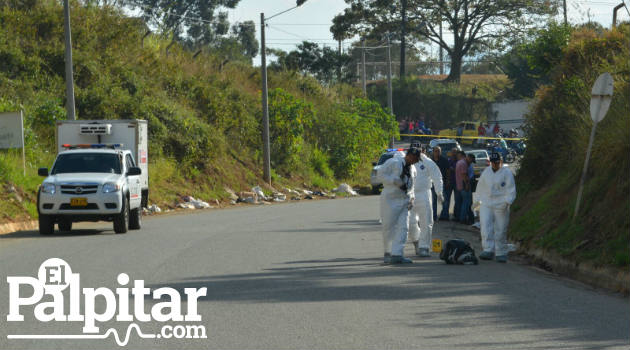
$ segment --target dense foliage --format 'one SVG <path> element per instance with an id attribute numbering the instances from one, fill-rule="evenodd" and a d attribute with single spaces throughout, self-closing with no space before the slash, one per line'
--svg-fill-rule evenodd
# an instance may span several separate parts
<path id="1" fill-rule="evenodd" d="M 509 84 L 505 76 L 490 76 L 483 79 L 464 81 L 458 84 L 415 78 L 397 79 L 393 80 L 393 108 L 398 120 L 417 120 L 424 118 L 426 125 L 434 130 L 454 127 L 459 121 L 486 120 L 490 104 L 500 98 Z M 382 106 L 387 106 L 387 86 L 385 82 L 369 85 L 368 96 L 380 102 Z"/>
<path id="2" fill-rule="evenodd" d="M 176 44 L 165 50 L 172 42 L 153 34 L 143 39 L 147 27 L 141 20 L 127 17 L 114 8 L 72 4 L 76 108 L 79 119 L 146 119 L 149 123 L 149 149 L 151 165 L 167 173 L 172 170 L 162 169 L 161 160 L 172 162 L 176 175 L 190 180 L 189 187 L 222 189 L 224 183 L 246 188 L 261 182 L 261 132 L 260 71 L 245 60 L 226 60 L 223 52 L 195 54 L 183 45 Z M 272 145 L 275 179 L 310 184 L 312 175 L 317 174 L 320 183 L 334 183 L 334 176 L 346 178 L 370 175 L 365 169 L 387 144 L 387 140 L 396 130 L 393 120 L 375 103 L 354 98 L 359 92 L 348 86 L 324 87 L 311 77 L 283 71 L 269 74 Z M 29 8 L 0 7 L 0 106 L 4 110 L 24 109 L 25 115 L 29 172 L 34 175 L 37 166 L 49 165 L 54 149 L 54 126 L 56 121 L 65 119 L 65 84 L 62 6 L 54 1 L 39 1 Z M 153 172 L 152 181 L 161 178 Z M 164 179 L 164 185 L 176 179 Z M 12 179 L 19 186 L 20 179 Z M 157 194 L 163 189 L 155 188 Z"/>
<path id="3" fill-rule="evenodd" d="M 627 267 L 630 263 L 629 248 L 630 212 L 630 182 L 627 175 L 630 164 L 628 157 L 630 150 L 630 77 L 629 26 L 625 25 L 614 30 L 600 32 L 585 28 L 575 31 L 557 66 L 550 70 L 550 85 L 539 89 L 536 97 L 538 101 L 527 119 L 528 148 L 522 163 L 517 180 L 519 195 L 514 209 L 516 217 L 511 229 L 512 236 L 531 246 L 552 249 L 567 257 L 580 261 L 592 260 L 598 264 L 614 264 Z M 592 124 L 589 111 L 591 88 L 596 78 L 603 72 L 610 72 L 614 78 L 614 95 L 608 115 L 598 126 L 580 211 L 576 220 L 572 220 L 580 177 Z"/>

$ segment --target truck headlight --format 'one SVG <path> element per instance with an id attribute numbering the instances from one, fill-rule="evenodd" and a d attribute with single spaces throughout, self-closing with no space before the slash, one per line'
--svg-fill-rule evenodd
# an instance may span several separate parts
<path id="1" fill-rule="evenodd" d="M 54 194 L 56 192 L 56 188 L 55 184 L 51 183 L 43 183 L 41 187 L 41 192 L 50 194 Z"/>
<path id="2" fill-rule="evenodd" d="M 118 184 L 114 183 L 105 183 L 102 188 L 102 192 L 105 193 L 110 193 L 119 191 L 120 187 Z"/>

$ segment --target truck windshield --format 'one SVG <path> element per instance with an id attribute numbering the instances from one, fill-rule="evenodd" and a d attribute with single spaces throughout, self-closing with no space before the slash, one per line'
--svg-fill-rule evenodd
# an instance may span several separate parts
<path id="1" fill-rule="evenodd" d="M 59 155 L 51 171 L 51 175 L 66 173 L 110 173 L 121 174 L 121 163 L 118 154 L 98 153 L 75 153 L 73 154 L 63 154 Z"/>

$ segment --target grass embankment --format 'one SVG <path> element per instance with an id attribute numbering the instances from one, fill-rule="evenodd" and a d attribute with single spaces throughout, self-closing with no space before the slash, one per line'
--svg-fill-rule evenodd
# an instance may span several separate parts
<path id="1" fill-rule="evenodd" d="M 149 164 L 151 184 L 151 202 L 172 206 L 179 196 L 190 195 L 206 200 L 228 198 L 224 186 L 240 192 L 262 183 L 261 144 L 260 71 L 245 59 L 226 61 L 221 52 L 203 53 L 196 56 L 176 44 L 167 49 L 171 39 L 153 35 L 142 40 L 147 28 L 140 20 L 126 17 L 116 9 L 82 5 L 71 0 L 76 107 L 78 119 L 146 119 L 149 124 Z M 386 145 L 389 136 L 397 133 L 394 120 L 376 103 L 358 98 L 360 92 L 349 86 L 322 87 L 316 80 L 291 72 L 270 72 L 268 80 L 270 88 L 269 101 L 272 148 L 272 177 L 275 187 L 308 187 L 329 190 L 343 180 L 353 183 L 367 182 L 370 164 Z M 0 8 L 0 112 L 24 110 L 27 166 L 26 176 L 22 175 L 21 154 L 11 151 L 0 151 L 0 221 L 16 221 L 35 216 L 35 192 L 41 180 L 36 174 L 38 166 L 51 166 L 55 153 L 54 128 L 56 121 L 65 119 L 64 43 L 62 6 L 56 1 L 40 0 L 33 6 Z"/>
<path id="2" fill-rule="evenodd" d="M 629 27 L 625 25 L 614 31 L 607 31 L 600 35 L 588 30 L 575 32 L 560 64 L 553 73 L 553 84 L 542 88 L 537 93 L 537 103 L 527 118 L 528 148 L 517 177 L 518 197 L 513 207 L 513 215 L 509 233 L 511 238 L 522 242 L 525 248 L 549 251 L 578 264 L 587 262 L 595 266 L 614 266 L 626 269 L 630 266 L 630 180 L 628 176 L 630 168 L 630 76 Z M 596 78 L 603 72 L 610 72 L 614 78 L 614 96 L 608 115 L 598 126 L 579 214 L 575 221 L 573 217 L 579 183 L 592 123 L 589 110 L 591 88 Z"/>

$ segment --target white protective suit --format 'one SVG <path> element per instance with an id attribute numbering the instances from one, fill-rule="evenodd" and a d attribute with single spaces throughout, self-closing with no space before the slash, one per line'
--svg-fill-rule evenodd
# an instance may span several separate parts
<path id="1" fill-rule="evenodd" d="M 415 196 L 413 212 L 410 216 L 409 231 L 409 239 L 413 242 L 419 241 L 418 248 L 431 248 L 433 221 L 431 188 L 434 184 L 436 193 L 441 197 L 443 192 L 443 182 L 440 170 L 436 163 L 426 155 L 422 154 L 420 161 L 413 166 L 416 168 L 416 179 L 414 185 L 414 192 Z"/>
<path id="2" fill-rule="evenodd" d="M 507 243 L 507 228 L 509 221 L 509 207 L 516 198 L 516 190 L 514 178 L 512 171 L 506 166 L 501 167 L 498 171 L 494 172 L 490 165 L 482 172 L 477 185 L 476 191 L 478 199 L 481 205 L 480 210 L 480 222 L 483 252 L 495 253 L 495 256 L 504 256 L 508 254 Z"/>
<path id="3" fill-rule="evenodd" d="M 400 188 L 405 182 L 401 177 L 405 163 L 405 157 L 393 157 L 385 162 L 378 171 L 378 175 L 381 179 L 383 184 L 383 189 L 380 196 L 380 207 L 383 230 L 384 253 L 389 253 L 393 256 L 402 256 L 404 247 L 406 241 L 408 229 L 409 204 L 414 202 L 413 184 L 415 177 L 415 170 L 414 166 L 410 166 L 410 177 L 406 179 L 407 191 L 405 192 Z"/>

